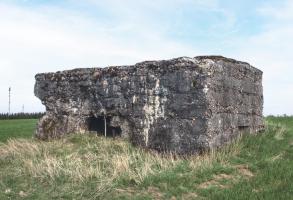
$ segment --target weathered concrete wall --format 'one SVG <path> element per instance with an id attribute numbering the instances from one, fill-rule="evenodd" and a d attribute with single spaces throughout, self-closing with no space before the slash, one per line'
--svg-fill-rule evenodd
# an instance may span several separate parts
<path id="1" fill-rule="evenodd" d="M 170 60 L 142 62 L 132 66 L 127 66 L 100 68 L 76 69 L 62 72 L 41 74 L 36 75 L 35 95 L 41 99 L 46 108 L 46 114 L 39 122 L 36 134 L 37 138 L 46 139 L 52 137 L 59 137 L 65 134 L 80 132 L 96 131 L 104 133 L 104 123 L 106 119 L 107 135 L 120 133 L 122 137 L 128 138 L 133 144 L 160 151 L 173 151 L 181 154 L 196 153 L 202 150 L 219 146 L 227 142 L 244 130 L 252 132 L 257 132 L 263 128 L 262 109 L 263 102 L 261 81 L 262 75 L 261 71 L 245 63 L 222 57 L 210 56 L 211 57 L 179 58 Z"/>
<path id="2" fill-rule="evenodd" d="M 212 148 L 223 145 L 225 143 L 229 142 L 233 138 L 237 136 L 242 132 L 246 132 L 255 133 L 260 131 L 264 128 L 262 112 L 263 110 L 262 72 L 246 63 L 240 62 L 234 60 L 214 57 L 208 57 L 213 60 L 208 60 L 206 65 L 209 66 L 210 75 L 207 80 L 208 84 L 206 89 L 207 93 L 207 103 L 209 108 L 210 116 L 207 123 L 208 127 L 207 132 L 209 146 Z M 207 57 L 199 57 L 204 61 Z"/>

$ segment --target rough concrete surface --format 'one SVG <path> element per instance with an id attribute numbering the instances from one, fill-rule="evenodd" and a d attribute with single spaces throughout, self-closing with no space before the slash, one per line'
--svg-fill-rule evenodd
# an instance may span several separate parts
<path id="1" fill-rule="evenodd" d="M 202 56 L 193 58 L 182 57 L 169 60 L 153 61 L 148 61 L 129 66 L 117 66 L 102 68 L 84 68 L 52 73 L 36 74 L 35 94 L 46 107 L 46 115 L 39 120 L 36 135 L 40 139 L 56 138 L 67 134 L 79 132 L 88 132 L 111 136 L 119 136 L 127 138 L 134 144 L 143 147 L 160 151 L 169 151 L 181 154 L 192 154 L 221 146 L 229 142 L 241 133 L 256 133 L 264 128 L 262 113 L 263 105 L 262 72 L 247 63 L 219 56 Z"/>

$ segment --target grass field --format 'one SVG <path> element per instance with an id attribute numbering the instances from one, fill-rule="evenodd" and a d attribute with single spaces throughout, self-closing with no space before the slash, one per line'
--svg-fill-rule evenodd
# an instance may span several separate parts
<path id="1" fill-rule="evenodd" d="M 37 121 L 36 119 L 17 119 L 13 120 L 0 120 L 0 142 L 4 142 L 8 140 L 6 139 L 13 138 L 32 138 L 33 132 L 34 132 Z"/>
<path id="2" fill-rule="evenodd" d="M 266 130 L 263 134 L 243 136 L 233 143 L 216 152 L 210 152 L 204 155 L 185 158 L 180 158 L 174 155 L 159 155 L 153 152 L 149 152 L 133 147 L 126 141 L 119 139 L 107 139 L 100 137 L 76 134 L 60 140 L 45 142 L 38 141 L 31 138 L 36 120 L 20 120 L 0 121 L 0 140 L 4 143 L 0 143 L 0 199 L 174 199 L 273 199 L 293 199 L 293 117 L 267 117 L 266 122 Z"/>

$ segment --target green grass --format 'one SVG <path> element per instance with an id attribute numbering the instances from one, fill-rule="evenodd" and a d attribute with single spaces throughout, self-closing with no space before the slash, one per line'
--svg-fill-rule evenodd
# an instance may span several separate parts
<path id="1" fill-rule="evenodd" d="M 31 138 L 35 130 L 37 119 L 16 119 L 14 120 L 0 120 L 0 142 L 4 142 L 7 141 L 8 138 Z"/>
<path id="2" fill-rule="evenodd" d="M 93 136 L 76 134 L 59 140 L 44 142 L 31 139 L 36 120 L 24 120 L 0 121 L 1 141 L 5 142 L 0 145 L 0 199 L 234 199 L 293 199 L 293 117 L 267 117 L 266 122 L 266 130 L 263 134 L 253 135 L 246 135 L 231 144 L 217 151 L 210 152 L 201 156 L 194 156 L 187 158 L 179 158 L 173 155 L 167 155 L 163 156 L 134 147 L 126 141 L 119 139 L 108 139 Z M 16 139 L 7 139 L 12 136 Z"/>

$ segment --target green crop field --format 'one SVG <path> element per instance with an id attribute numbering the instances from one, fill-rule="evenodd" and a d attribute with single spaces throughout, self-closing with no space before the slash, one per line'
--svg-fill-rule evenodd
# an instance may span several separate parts
<path id="1" fill-rule="evenodd" d="M 35 128 L 36 120 L 6 120 L 0 121 L 0 172 L 0 199 L 148 199 L 250 199 L 269 199 L 273 200 L 282 199 L 286 200 L 293 199 L 293 117 L 267 117 L 266 122 L 266 132 L 256 135 L 245 135 L 230 145 L 216 151 L 210 152 L 200 156 L 194 156 L 182 158 L 175 155 L 162 155 L 134 147 L 122 139 L 111 139 L 89 135 L 75 134 L 59 140 L 54 140 L 45 142 L 36 140 L 31 137 Z"/>
<path id="2" fill-rule="evenodd" d="M 0 120 L 0 142 L 4 142 L 8 140 L 6 139 L 13 138 L 32 138 L 33 133 L 34 133 L 37 121 L 37 119 L 17 119 L 13 120 Z"/>

